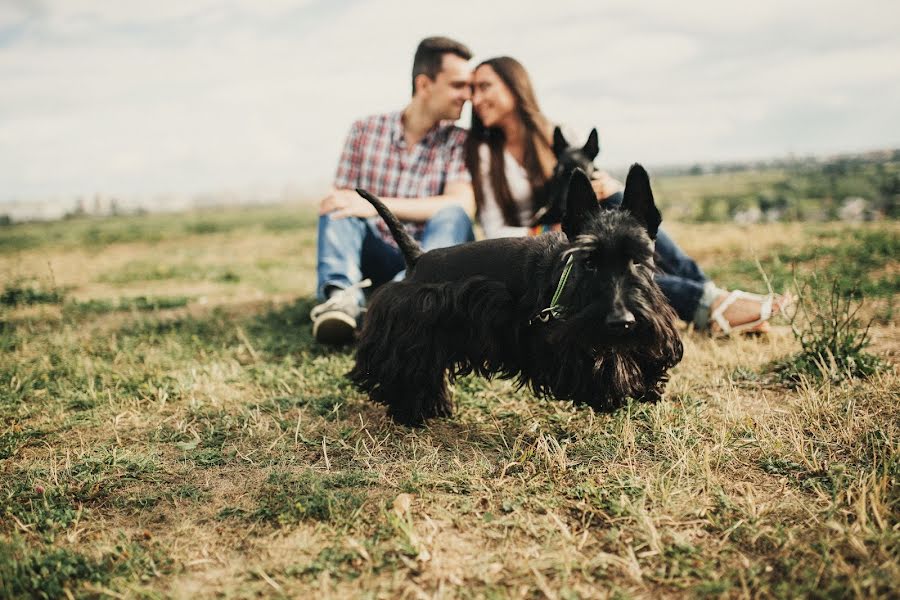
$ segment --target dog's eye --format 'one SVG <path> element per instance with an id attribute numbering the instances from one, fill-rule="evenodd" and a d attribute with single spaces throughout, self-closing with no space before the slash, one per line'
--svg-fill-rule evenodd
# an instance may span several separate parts
<path id="1" fill-rule="evenodd" d="M 592 270 L 592 271 L 597 269 L 597 265 L 595 261 L 590 257 L 588 257 L 583 260 L 583 266 L 588 270 Z"/>

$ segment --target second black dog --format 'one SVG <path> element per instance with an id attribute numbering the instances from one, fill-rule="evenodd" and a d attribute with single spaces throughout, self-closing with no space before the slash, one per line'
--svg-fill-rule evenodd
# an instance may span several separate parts
<path id="1" fill-rule="evenodd" d="M 593 161 L 599 153 L 599 140 L 596 128 L 592 129 L 585 144 L 581 147 L 571 146 L 562 133 L 561 129 L 558 125 L 554 130 L 553 143 L 552 149 L 557 161 L 553 171 L 546 185 L 546 193 L 538 195 L 543 199 L 543 205 L 537 208 L 528 226 L 542 224 L 551 225 L 561 222 L 566 210 L 567 197 L 569 182 L 575 169 L 581 169 L 590 178 L 597 169 Z"/>
<path id="2" fill-rule="evenodd" d="M 485 240 L 423 253 L 392 213 L 375 197 L 362 190 L 356 190 L 372 203 L 387 223 L 409 265 L 405 281 L 386 284 L 373 294 L 349 378 L 375 402 L 387 405 L 389 414 L 400 423 L 416 425 L 431 417 L 446 417 L 453 412 L 446 381 L 473 372 L 488 377 L 514 378 L 543 396 L 574 401 L 604 412 L 621 407 L 629 397 L 644 401 L 658 401 L 664 389 L 668 370 L 681 360 L 682 350 L 675 315 L 653 279 L 653 241 L 661 221 L 644 168 L 634 164 L 628 175 L 622 210 L 600 210 L 586 174 L 578 170 L 572 175 L 562 233 L 537 237 Z"/>

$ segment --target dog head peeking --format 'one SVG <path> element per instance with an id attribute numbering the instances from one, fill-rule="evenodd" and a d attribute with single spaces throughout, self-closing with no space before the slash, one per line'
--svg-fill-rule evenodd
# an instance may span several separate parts
<path id="1" fill-rule="evenodd" d="M 596 128 L 592 129 L 585 144 L 581 147 L 571 146 L 562 133 L 561 129 L 557 126 L 554 130 L 553 143 L 553 151 L 557 161 L 554 174 L 570 173 L 579 167 L 590 177 L 596 168 L 593 162 L 599 153 L 599 142 Z"/>
<path id="2" fill-rule="evenodd" d="M 538 208 L 531 220 L 530 225 L 559 223 L 562 216 L 566 211 L 566 199 L 569 180 L 575 169 L 582 169 L 590 178 L 597 169 L 593 162 L 599 152 L 599 143 L 596 129 L 592 130 L 586 143 L 582 147 L 571 146 L 562 133 L 561 129 L 557 126 L 554 130 L 553 143 L 552 149 L 557 162 L 555 167 L 543 193 L 536 200 L 544 204 Z"/>
<path id="3" fill-rule="evenodd" d="M 607 340 L 628 337 L 652 324 L 655 318 L 654 307 L 665 301 L 653 280 L 653 259 L 654 243 L 661 221 L 661 215 L 654 202 L 647 173 L 640 165 L 635 164 L 629 171 L 621 209 L 606 209 L 599 205 L 589 179 L 583 171 L 577 168 L 569 179 L 567 211 L 562 221 L 562 228 L 572 244 L 565 254 L 572 257 L 571 274 L 563 302 L 566 308 L 567 320 L 577 327 Z"/>

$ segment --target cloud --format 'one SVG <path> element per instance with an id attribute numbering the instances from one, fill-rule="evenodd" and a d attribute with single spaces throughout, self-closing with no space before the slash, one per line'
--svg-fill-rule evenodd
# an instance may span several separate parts
<path id="1" fill-rule="evenodd" d="M 529 68 L 543 108 L 553 118 L 584 130 L 599 127 L 605 164 L 690 162 L 694 160 L 779 155 L 791 151 L 830 151 L 900 144 L 900 83 L 894 73 L 900 61 L 900 43 L 892 30 L 900 15 L 897 3 L 876 0 L 863 7 L 830 1 L 726 3 L 703 0 L 689 3 L 613 1 L 603 2 L 448 2 L 283 0 L 261 3 L 249 0 L 139 3 L 111 3 L 99 0 L 47 3 L 18 0 L 0 6 L 0 201 L 56 194 L 196 192 L 326 181 L 331 177 L 344 135 L 354 117 L 400 108 L 408 101 L 411 55 L 419 38 L 442 33 L 468 42 L 480 58 L 501 54 L 516 56 Z"/>

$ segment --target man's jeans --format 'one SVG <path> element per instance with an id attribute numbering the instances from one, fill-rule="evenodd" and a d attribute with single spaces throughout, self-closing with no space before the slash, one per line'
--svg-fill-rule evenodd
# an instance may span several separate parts
<path id="1" fill-rule="evenodd" d="M 707 327 L 711 303 L 721 292 L 703 272 L 694 260 L 689 257 L 663 229 L 659 229 L 655 245 L 655 255 L 656 265 L 660 272 L 655 275 L 655 280 L 676 312 L 680 319 L 693 324 L 701 329 Z M 619 192 L 604 200 L 603 205 L 612 208 L 619 208 L 623 199 L 623 193 Z"/>
<path id="2" fill-rule="evenodd" d="M 318 234 L 317 297 L 325 301 L 324 291 L 328 285 L 344 289 L 369 277 L 375 287 L 393 279 L 402 279 L 405 272 L 405 262 L 399 249 L 383 240 L 375 224 L 377 218 L 369 219 L 351 217 L 335 220 L 329 215 L 321 215 L 319 221 Z M 474 240 L 471 220 L 461 207 L 451 206 L 439 210 L 426 224 L 418 241 L 425 251 L 454 245 Z M 359 291 L 360 305 L 364 305 L 363 293 Z"/>

